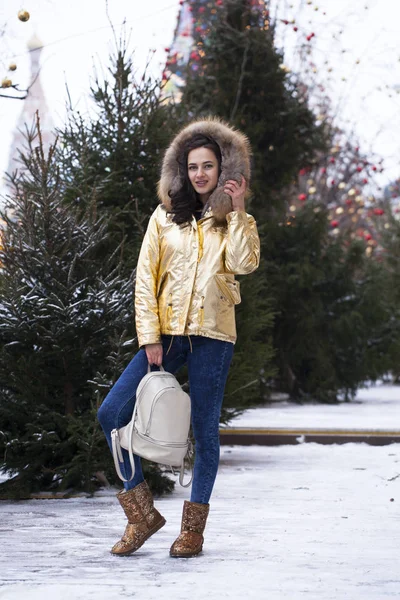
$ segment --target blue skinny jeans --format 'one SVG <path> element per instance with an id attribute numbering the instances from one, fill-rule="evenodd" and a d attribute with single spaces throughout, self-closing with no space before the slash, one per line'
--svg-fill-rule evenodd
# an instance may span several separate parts
<path id="1" fill-rule="evenodd" d="M 185 336 L 162 335 L 163 351 L 163 367 L 167 371 L 175 374 L 187 362 L 188 370 L 191 404 L 192 426 L 195 443 L 195 457 L 191 497 L 192 502 L 208 504 L 217 474 L 220 454 L 219 435 L 219 422 L 225 386 L 235 344 L 201 336 Z M 136 398 L 137 385 L 147 372 L 148 366 L 147 356 L 144 349 L 140 349 L 131 361 L 104 400 L 98 412 L 98 418 L 111 450 L 111 430 L 127 424 L 131 419 Z M 134 455 L 135 465 L 135 474 L 132 480 L 123 484 L 127 491 L 144 481 L 140 457 Z M 132 473 L 130 465 L 128 452 L 122 449 L 123 463 L 120 468 L 125 479 L 129 479 Z"/>

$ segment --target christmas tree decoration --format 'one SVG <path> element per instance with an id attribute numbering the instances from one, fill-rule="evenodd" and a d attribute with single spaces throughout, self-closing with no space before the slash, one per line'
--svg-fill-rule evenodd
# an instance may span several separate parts
<path id="1" fill-rule="evenodd" d="M 29 12 L 23 9 L 18 12 L 18 19 L 23 22 L 27 22 L 29 20 L 30 16 Z"/>

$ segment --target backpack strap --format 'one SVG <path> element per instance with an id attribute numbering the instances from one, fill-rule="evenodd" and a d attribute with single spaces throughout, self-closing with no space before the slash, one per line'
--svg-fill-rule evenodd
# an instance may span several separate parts
<path id="1" fill-rule="evenodd" d="M 148 365 L 147 373 L 150 373 L 151 371 L 151 366 L 149 362 Z M 160 371 L 165 372 L 165 370 L 161 364 L 159 367 L 159 369 Z"/>
<path id="2" fill-rule="evenodd" d="M 132 438 L 133 432 L 134 418 L 136 411 L 136 404 L 135 406 L 133 416 L 129 424 L 129 440 L 128 451 L 131 469 L 131 476 L 129 479 L 125 479 L 121 472 L 120 465 L 123 461 L 122 449 L 119 438 L 119 434 L 118 429 L 113 429 L 111 433 L 112 445 L 112 450 L 114 461 L 115 468 L 118 475 L 120 479 L 124 482 L 130 482 L 133 478 L 135 474 L 135 466 L 133 453 L 132 446 Z"/>
<path id="3" fill-rule="evenodd" d="M 182 462 L 179 475 L 179 482 L 182 487 L 186 488 L 190 486 L 192 482 L 193 478 L 193 446 L 191 442 L 189 441 L 188 451 L 186 456 L 188 457 L 190 472 L 191 470 L 191 474 L 189 482 L 185 484 L 183 483 L 184 479 L 185 469 L 185 457 Z"/>
<path id="4" fill-rule="evenodd" d="M 119 477 L 122 481 L 126 482 L 129 481 L 123 477 L 119 464 L 123 462 L 123 458 L 122 451 L 119 438 L 118 429 L 113 429 L 111 433 L 112 446 L 112 450 L 115 468 L 117 473 Z"/>

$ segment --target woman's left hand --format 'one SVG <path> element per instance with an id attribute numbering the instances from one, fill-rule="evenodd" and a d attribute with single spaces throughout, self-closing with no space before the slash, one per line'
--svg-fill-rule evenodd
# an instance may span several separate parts
<path id="1" fill-rule="evenodd" d="M 241 185 L 233 180 L 228 180 L 225 184 L 224 188 L 224 192 L 230 196 L 232 200 L 232 209 L 235 211 L 245 211 L 245 194 L 247 185 L 244 177 L 242 177 Z"/>

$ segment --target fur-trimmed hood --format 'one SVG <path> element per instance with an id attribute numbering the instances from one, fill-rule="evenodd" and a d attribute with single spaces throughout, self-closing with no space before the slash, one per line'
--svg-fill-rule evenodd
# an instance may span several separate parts
<path id="1" fill-rule="evenodd" d="M 219 178 L 217 188 L 213 191 L 203 211 L 203 215 L 210 206 L 214 217 L 220 223 L 226 222 L 226 215 L 233 210 L 230 196 L 224 193 L 223 188 L 226 181 L 232 179 L 240 183 L 242 175 L 246 180 L 249 187 L 250 180 L 250 160 L 251 150 L 249 140 L 244 134 L 217 118 L 210 118 L 194 121 L 180 131 L 171 143 L 164 156 L 160 180 L 158 184 L 158 197 L 167 210 L 171 210 L 171 200 L 168 192 L 174 193 L 179 190 L 183 183 L 183 174 L 179 172 L 179 168 L 177 159 L 181 152 L 184 144 L 193 136 L 197 134 L 203 134 L 213 138 L 219 145 L 222 157 L 221 174 Z M 248 186 L 246 196 L 251 194 Z"/>

